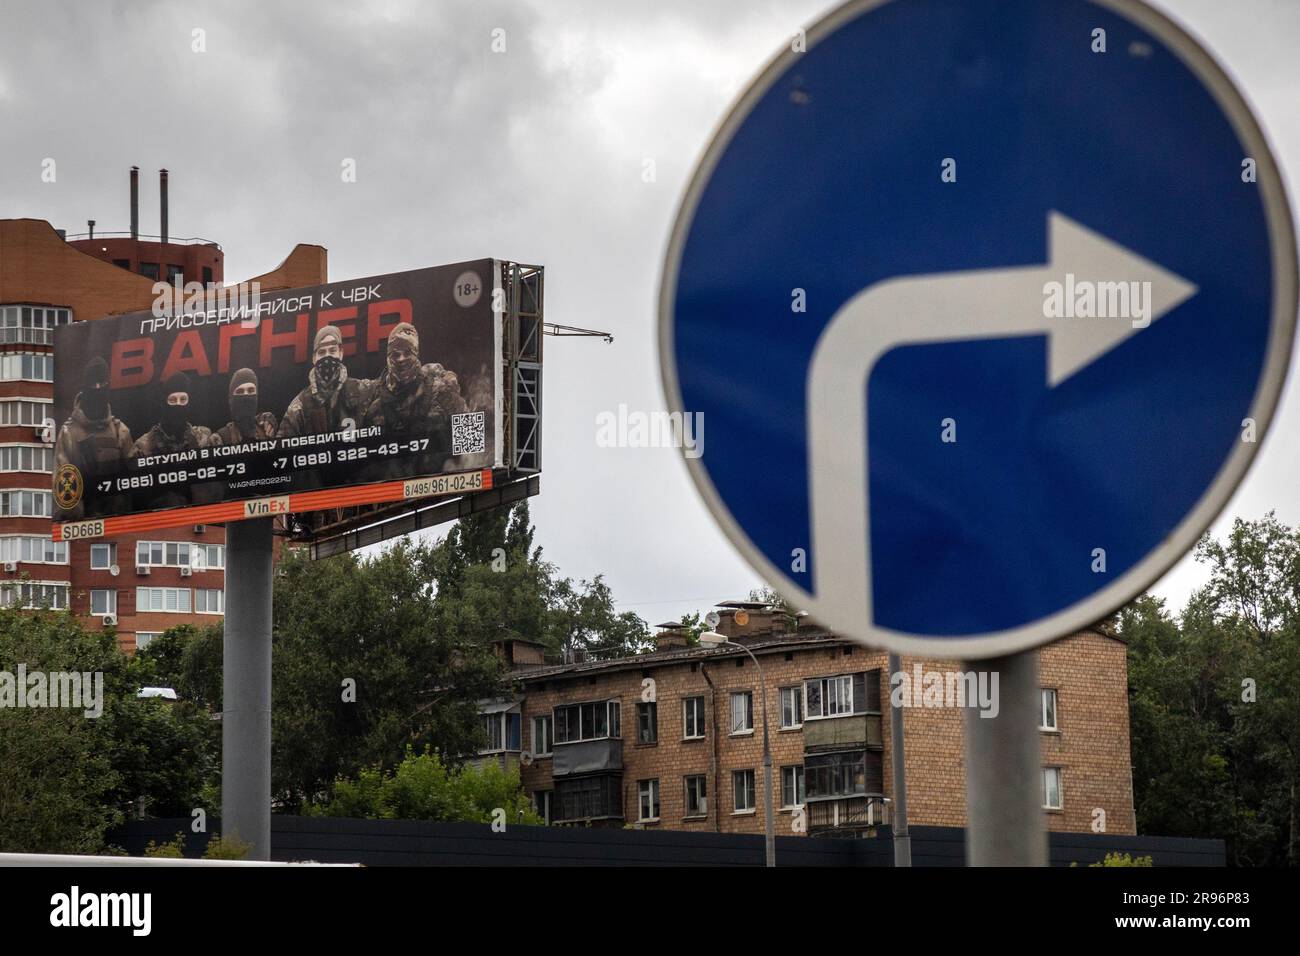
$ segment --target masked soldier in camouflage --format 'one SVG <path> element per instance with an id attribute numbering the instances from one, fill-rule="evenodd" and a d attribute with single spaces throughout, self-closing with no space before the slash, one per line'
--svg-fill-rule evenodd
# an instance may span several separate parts
<path id="1" fill-rule="evenodd" d="M 365 407 L 367 388 L 366 382 L 349 378 L 342 360 L 342 335 L 336 326 L 326 325 L 317 332 L 313 346 L 313 366 L 309 374 L 309 384 L 292 401 L 279 425 L 277 436 L 282 438 L 339 431 L 358 427 Z"/>
<path id="2" fill-rule="evenodd" d="M 277 425 L 274 413 L 266 411 L 258 412 L 258 379 L 253 369 L 241 368 L 232 375 L 229 386 L 229 404 L 232 420 L 213 434 L 210 444 L 239 444 L 276 437 Z"/>
<path id="3" fill-rule="evenodd" d="M 442 468 L 451 450 L 451 415 L 466 412 L 466 406 L 456 375 L 437 363 L 420 364 L 418 331 L 410 323 L 399 323 L 390 333 L 388 340 L 387 365 L 380 378 L 373 382 L 361 427 L 380 426 L 383 441 L 406 442 L 428 438 L 428 447 L 416 458 L 405 456 L 393 461 L 376 461 L 369 469 L 368 480 L 438 473 Z"/>
<path id="4" fill-rule="evenodd" d="M 132 438 L 128 427 L 112 414 L 108 399 L 108 369 L 103 359 L 96 357 L 88 363 L 83 374 L 83 388 L 76 398 L 71 416 L 61 428 L 55 448 L 54 499 L 58 506 L 54 520 L 73 520 L 118 512 L 129 502 L 126 496 L 97 496 L 96 506 L 87 513 L 84 491 L 99 475 L 114 476 L 122 472 L 132 452 Z"/>
<path id="5" fill-rule="evenodd" d="M 175 373 L 164 382 L 162 394 L 164 401 L 161 420 L 135 442 L 133 456 L 139 458 L 197 450 L 210 442 L 211 432 L 209 428 L 190 424 L 189 419 L 190 382 L 186 373 Z M 147 507 L 154 508 L 180 507 L 189 503 L 191 490 L 186 482 L 155 486 L 153 491 L 141 496 L 147 499 Z M 166 468 L 149 468 L 151 472 L 166 471 Z M 191 463 L 180 463 L 182 467 L 191 467 Z"/>

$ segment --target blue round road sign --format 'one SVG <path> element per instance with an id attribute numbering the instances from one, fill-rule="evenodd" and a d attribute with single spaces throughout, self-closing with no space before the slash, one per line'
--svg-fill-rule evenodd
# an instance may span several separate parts
<path id="1" fill-rule="evenodd" d="M 709 444 L 687 467 L 715 516 L 740 551 L 780 592 L 838 633 L 896 651 L 977 658 L 1025 649 L 1089 625 L 1143 591 L 1196 542 L 1239 484 L 1273 415 L 1288 363 L 1296 315 L 1296 250 L 1286 195 L 1268 144 L 1239 93 L 1207 53 L 1171 21 L 1136 0 L 1009 0 L 992 5 L 950 0 L 859 0 L 833 12 L 773 60 L 725 119 L 700 163 L 682 204 L 667 253 L 660 300 L 661 365 L 670 408 L 704 415 Z"/>

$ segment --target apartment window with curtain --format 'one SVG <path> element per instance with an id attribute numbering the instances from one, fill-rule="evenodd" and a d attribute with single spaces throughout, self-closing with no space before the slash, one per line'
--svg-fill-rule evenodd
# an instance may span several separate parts
<path id="1" fill-rule="evenodd" d="M 705 705 L 704 698 L 698 696 L 683 699 L 683 739 L 702 739 L 705 735 Z"/>
<path id="2" fill-rule="evenodd" d="M 803 689 L 800 685 L 780 688 L 781 716 L 781 729 L 791 729 L 801 727 L 803 722 Z"/>
<path id="3" fill-rule="evenodd" d="M 658 821 L 660 814 L 659 783 L 658 778 L 638 781 L 639 799 L 639 821 L 648 822 Z"/>
<path id="4" fill-rule="evenodd" d="M 1041 688 L 1040 729 L 1046 731 L 1058 731 L 1057 720 L 1057 690 L 1050 688 Z"/>
<path id="5" fill-rule="evenodd" d="M 753 721 L 753 691 L 743 691 L 741 692 L 732 692 L 730 696 L 730 735 L 738 735 L 752 733 L 754 728 Z"/>
<path id="6" fill-rule="evenodd" d="M 638 712 L 638 742 L 642 744 L 657 744 L 657 702 L 639 702 L 637 706 Z"/>
<path id="7" fill-rule="evenodd" d="M 705 775 L 691 775 L 684 778 L 685 788 L 685 813 L 686 817 L 707 816 L 707 779 Z"/>
<path id="8" fill-rule="evenodd" d="M 753 812 L 756 806 L 755 795 L 755 773 L 753 769 L 733 771 L 733 813 L 746 813 Z"/>

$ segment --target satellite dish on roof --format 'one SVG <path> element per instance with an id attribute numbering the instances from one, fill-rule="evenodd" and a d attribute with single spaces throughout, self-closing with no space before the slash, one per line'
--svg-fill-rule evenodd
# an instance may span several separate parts
<path id="1" fill-rule="evenodd" d="M 711 629 L 715 629 L 720 622 L 720 615 L 715 611 L 709 611 L 705 617 L 705 624 Z"/>
<path id="2" fill-rule="evenodd" d="M 736 610 L 734 617 L 735 623 L 739 626 L 746 626 L 749 622 L 749 613 L 744 608 Z"/>

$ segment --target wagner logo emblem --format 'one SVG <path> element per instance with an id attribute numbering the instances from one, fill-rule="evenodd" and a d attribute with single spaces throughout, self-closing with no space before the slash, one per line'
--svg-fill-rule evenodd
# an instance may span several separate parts
<path id="1" fill-rule="evenodd" d="M 70 463 L 63 463 L 56 472 L 54 482 L 54 497 L 60 508 L 67 510 L 74 508 L 81 500 L 84 488 L 83 478 L 78 468 Z"/>

